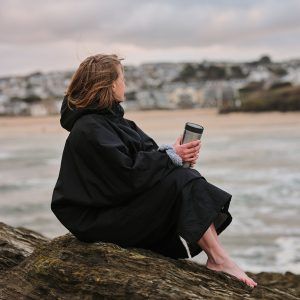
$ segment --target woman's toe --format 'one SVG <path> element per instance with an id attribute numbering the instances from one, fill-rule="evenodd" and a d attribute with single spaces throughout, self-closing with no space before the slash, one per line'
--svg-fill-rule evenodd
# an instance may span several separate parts
<path id="1" fill-rule="evenodd" d="M 253 285 L 257 285 L 257 284 L 254 280 L 250 278 L 250 280 Z"/>
<path id="2" fill-rule="evenodd" d="M 246 279 L 246 284 L 252 287 L 254 287 L 254 286 L 251 280 Z"/>
<path id="3" fill-rule="evenodd" d="M 252 287 L 254 287 L 254 283 L 251 281 L 250 280 L 249 285 Z"/>

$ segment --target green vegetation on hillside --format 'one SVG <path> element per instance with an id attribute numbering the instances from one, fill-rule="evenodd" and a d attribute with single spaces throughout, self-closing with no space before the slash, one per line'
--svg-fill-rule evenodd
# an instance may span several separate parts
<path id="1" fill-rule="evenodd" d="M 274 87 L 268 90 L 258 90 L 250 91 L 249 89 L 245 90 L 240 90 L 240 106 L 234 106 L 220 107 L 218 112 L 223 113 L 235 111 L 246 111 L 250 112 L 269 111 L 300 111 L 300 86 L 291 86 L 287 85 L 282 87 L 278 86 Z"/>

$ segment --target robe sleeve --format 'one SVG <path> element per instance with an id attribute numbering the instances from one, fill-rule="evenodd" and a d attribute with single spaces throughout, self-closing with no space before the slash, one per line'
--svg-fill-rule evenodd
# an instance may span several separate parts
<path id="1" fill-rule="evenodd" d="M 129 149 L 126 138 L 113 130 L 109 129 L 103 126 L 93 129 L 93 133 L 88 135 L 91 150 L 89 159 L 90 167 L 94 170 L 96 175 L 101 181 L 101 188 L 106 196 L 116 198 L 133 196 L 146 190 L 151 188 L 162 179 L 170 172 L 179 166 L 174 164 L 166 152 L 162 152 L 155 149 L 148 151 L 135 151 L 133 154 Z"/>

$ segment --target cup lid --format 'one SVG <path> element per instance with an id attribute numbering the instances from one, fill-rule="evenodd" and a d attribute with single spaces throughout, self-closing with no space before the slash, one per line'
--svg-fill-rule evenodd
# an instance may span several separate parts
<path id="1" fill-rule="evenodd" d="M 204 127 L 198 124 L 190 122 L 187 122 L 185 125 L 185 129 L 189 130 L 189 131 L 197 133 L 201 133 L 202 135 L 204 128 Z"/>

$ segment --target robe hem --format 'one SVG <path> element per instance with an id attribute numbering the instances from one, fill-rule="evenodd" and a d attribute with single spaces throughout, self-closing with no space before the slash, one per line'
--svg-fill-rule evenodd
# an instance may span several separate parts
<path id="1" fill-rule="evenodd" d="M 229 196 L 222 208 L 216 211 L 209 220 L 204 228 L 204 231 L 203 228 L 199 234 L 198 233 L 198 238 L 195 240 L 189 240 L 180 235 L 186 242 L 188 247 L 189 252 L 189 256 L 194 257 L 202 252 L 203 250 L 201 247 L 197 242 L 203 235 L 205 233 L 212 223 L 216 224 L 218 217 L 222 214 L 226 215 L 226 217 L 224 221 L 218 226 L 216 226 L 215 224 L 216 231 L 218 235 L 222 233 L 229 225 L 232 221 L 232 216 L 229 211 L 229 207 L 231 200 L 232 196 Z"/>

